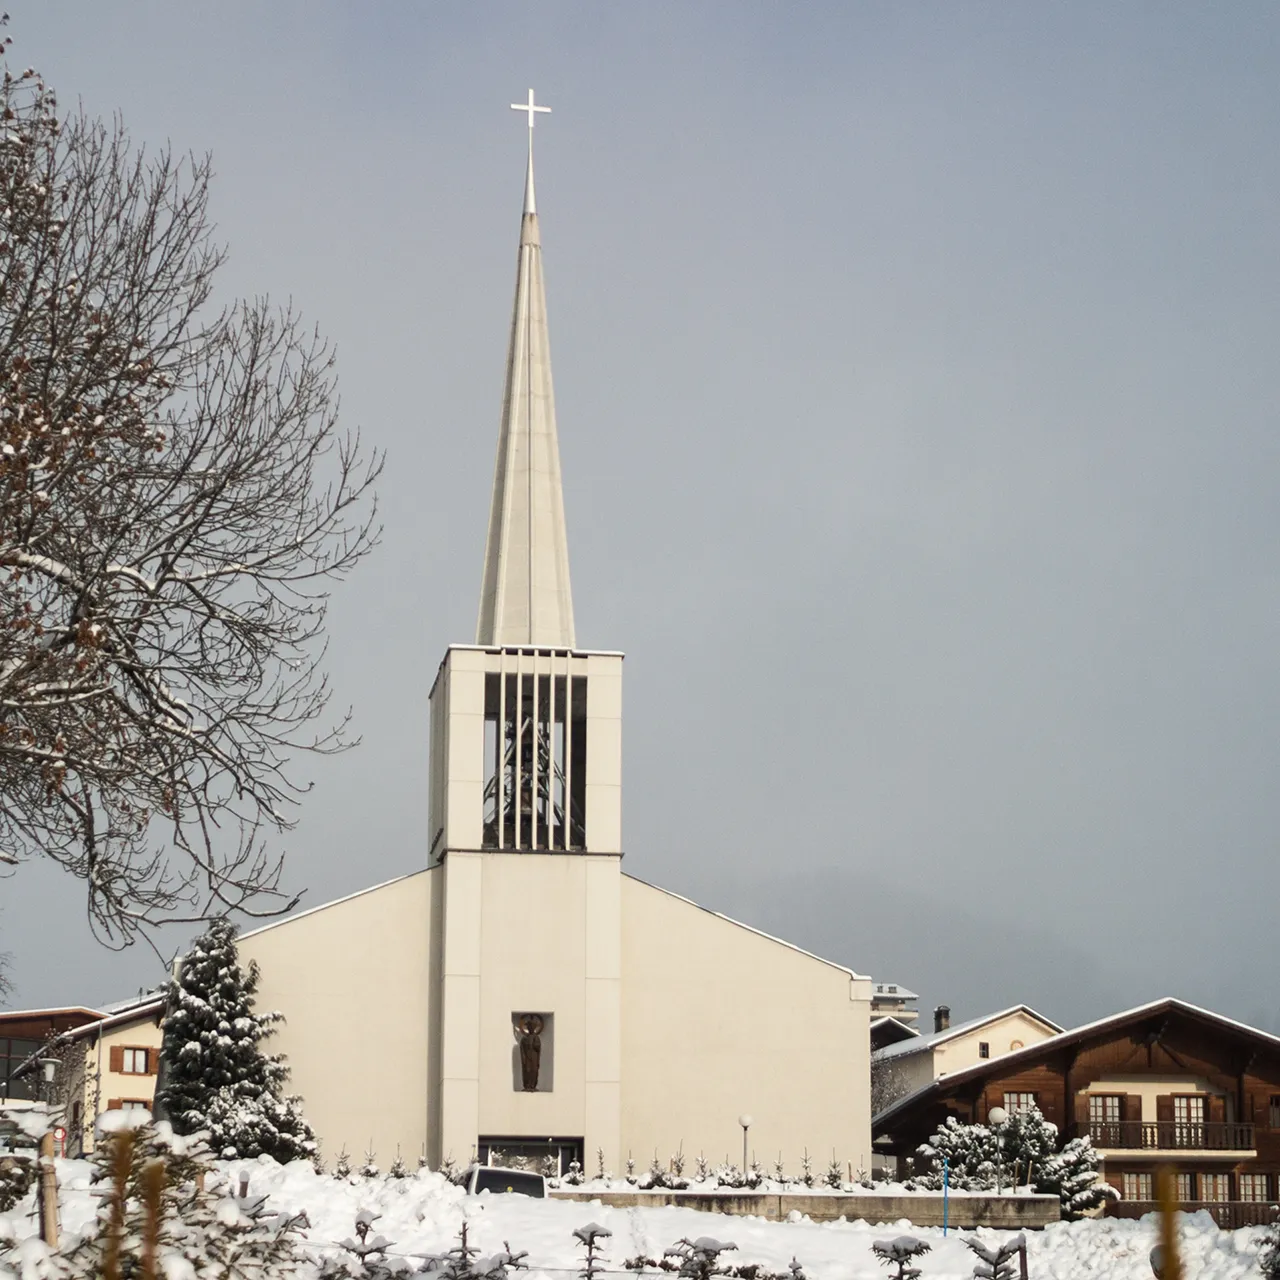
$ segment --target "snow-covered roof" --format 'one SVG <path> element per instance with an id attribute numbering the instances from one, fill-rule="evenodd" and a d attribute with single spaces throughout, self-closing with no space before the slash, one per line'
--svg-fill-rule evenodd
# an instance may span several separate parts
<path id="1" fill-rule="evenodd" d="M 931 1049 L 961 1035 L 973 1032 L 1013 1014 L 1022 1013 L 1035 1019 L 1056 1034 L 1062 1032 L 1063 1028 L 1041 1015 L 1029 1006 L 1016 1005 L 1009 1008 L 938 1031 L 921 1035 L 915 1039 L 900 1042 L 876 1051 L 873 1056 L 877 1061 L 899 1057 Z"/>
<path id="2" fill-rule="evenodd" d="M 888 983 L 875 983 L 873 987 L 873 996 L 895 999 L 908 1000 L 919 1000 L 918 994 L 898 984 Z"/>
<path id="3" fill-rule="evenodd" d="M 919 1029 L 890 1015 L 871 1018 L 870 1027 L 870 1036 L 873 1047 L 880 1041 L 885 1045 L 918 1038 L 920 1034 Z"/>
<path id="4" fill-rule="evenodd" d="M 59 1015 L 80 1014 L 87 1015 L 92 1018 L 102 1017 L 102 1010 L 83 1006 L 62 1006 L 56 1007 L 0 1011 L 0 1020 L 13 1020 L 54 1017 Z"/>
<path id="5" fill-rule="evenodd" d="M 135 999 L 96 1021 L 87 1023 L 63 1033 L 58 1038 L 59 1042 L 75 1040 L 92 1036 L 120 1025 L 144 1018 L 149 1018 L 162 1011 L 166 1001 L 166 995 L 162 992 L 151 994 L 141 999 Z"/>
<path id="6" fill-rule="evenodd" d="M 1034 1044 L 941 1076 L 895 1102 L 873 1117 L 873 1126 L 882 1125 L 927 1096 L 995 1071 L 1002 1072 L 1124 1023 L 1139 1020 L 1160 1012 L 1180 1012 L 1204 1019 L 1223 1027 L 1255 1038 L 1280 1052 L 1280 1037 L 1174 997 L 1164 997 L 1059 1033 Z M 889 1050 L 874 1054 L 873 1059 L 889 1056 L 890 1050 L 899 1046 L 890 1046 Z"/>

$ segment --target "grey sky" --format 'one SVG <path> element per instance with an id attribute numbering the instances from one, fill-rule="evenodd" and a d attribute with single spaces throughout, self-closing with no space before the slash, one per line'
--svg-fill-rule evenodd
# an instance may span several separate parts
<path id="1" fill-rule="evenodd" d="M 335 602 L 331 673 L 365 737 L 359 752 L 308 767 L 317 787 L 289 841 L 291 879 L 312 905 L 424 864 L 427 692 L 445 644 L 473 636 L 523 186 L 523 118 L 507 109 L 531 84 L 555 112 L 538 125 L 539 188 L 579 643 L 626 650 L 626 869 L 971 1015 L 1019 999 L 1066 1023 L 1168 993 L 1280 1030 L 1276 943 L 1280 612 L 1279 241 L 1280 12 L 1272 5 L 555 4 L 27 4 L 12 5 L 13 57 L 98 114 L 119 110 L 139 140 L 215 152 L 215 216 L 232 252 L 223 289 L 290 298 L 338 344 L 346 416 L 387 452 L 384 547 Z M 78 890 L 33 865 L 0 885 L 0 949 L 13 952 L 17 1004 L 109 1000 L 157 977 L 153 956 L 106 956 L 87 943 Z"/>

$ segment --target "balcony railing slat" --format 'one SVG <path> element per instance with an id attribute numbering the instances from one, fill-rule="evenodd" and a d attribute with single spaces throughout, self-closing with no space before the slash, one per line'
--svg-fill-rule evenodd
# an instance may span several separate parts
<path id="1" fill-rule="evenodd" d="M 1269 1203 L 1263 1202 L 1229 1201 L 1191 1201 L 1178 1204 L 1179 1210 L 1188 1213 L 1206 1209 L 1222 1229 L 1236 1229 L 1247 1226 L 1267 1225 L 1275 1221 L 1275 1211 Z M 1160 1211 L 1160 1203 L 1153 1201 L 1118 1200 L 1110 1202 L 1105 1211 L 1107 1216 L 1120 1218 L 1135 1219 Z"/>
<path id="2" fill-rule="evenodd" d="M 1254 1150 L 1254 1125 L 1250 1123 L 1220 1122 L 1188 1123 L 1176 1122 L 1119 1121 L 1115 1122 L 1089 1122 L 1088 1133 L 1094 1145 L 1100 1148 L 1134 1150 L 1190 1150 L 1213 1151 Z"/>

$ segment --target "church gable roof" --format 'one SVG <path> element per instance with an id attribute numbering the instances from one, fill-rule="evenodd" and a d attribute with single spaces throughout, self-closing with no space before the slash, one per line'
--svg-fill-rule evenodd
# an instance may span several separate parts
<path id="1" fill-rule="evenodd" d="M 766 941 L 846 974 L 852 979 L 870 982 L 870 975 L 859 974 L 848 966 L 827 959 L 719 912 L 715 911 L 681 895 L 625 872 L 621 874 L 624 881 L 630 881 L 663 896 L 686 905 Z"/>

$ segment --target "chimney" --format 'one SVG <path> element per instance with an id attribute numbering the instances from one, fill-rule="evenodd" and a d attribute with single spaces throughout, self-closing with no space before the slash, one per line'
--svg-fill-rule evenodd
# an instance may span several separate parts
<path id="1" fill-rule="evenodd" d="M 936 1034 L 950 1028 L 950 1007 L 944 1004 L 936 1006 L 934 1013 L 934 1030 Z"/>

